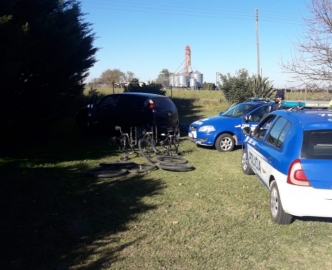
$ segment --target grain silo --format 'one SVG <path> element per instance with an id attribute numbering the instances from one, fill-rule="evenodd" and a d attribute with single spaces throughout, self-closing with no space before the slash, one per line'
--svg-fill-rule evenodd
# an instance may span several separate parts
<path id="1" fill-rule="evenodd" d="M 179 72 L 175 72 L 170 78 L 170 85 L 172 81 L 172 86 L 176 87 L 177 88 L 187 88 L 189 87 L 193 89 L 201 88 L 203 85 L 203 74 L 198 71 L 193 72 L 195 71 L 192 70 L 191 61 L 191 49 L 189 45 L 188 44 L 185 48 L 185 59 L 182 65 L 184 64 L 184 68 L 182 68 Z"/>
<path id="2" fill-rule="evenodd" d="M 196 71 L 191 74 L 192 78 L 194 78 L 196 81 L 198 89 L 199 88 L 203 86 L 203 74 L 198 71 Z"/>

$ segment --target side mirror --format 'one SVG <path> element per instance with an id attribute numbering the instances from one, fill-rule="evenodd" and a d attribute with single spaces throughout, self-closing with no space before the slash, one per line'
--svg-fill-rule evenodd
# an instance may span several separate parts
<path id="1" fill-rule="evenodd" d="M 219 115 L 221 115 L 225 112 L 223 111 L 221 111 L 220 110 Z"/>
<path id="2" fill-rule="evenodd" d="M 251 132 L 251 128 L 249 127 L 246 127 L 242 128 L 242 131 L 244 135 L 250 136 Z"/>

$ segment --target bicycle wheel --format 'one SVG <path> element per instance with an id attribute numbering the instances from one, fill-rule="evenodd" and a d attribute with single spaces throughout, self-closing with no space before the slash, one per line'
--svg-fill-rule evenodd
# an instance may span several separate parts
<path id="1" fill-rule="evenodd" d="M 123 167 L 133 165 L 138 165 L 137 163 L 130 161 L 124 161 L 120 160 L 120 161 L 103 162 L 101 162 L 100 161 L 99 166 L 103 167 L 112 166 Z"/>
<path id="2" fill-rule="evenodd" d="M 120 176 L 125 174 L 129 172 L 128 171 L 127 169 L 122 169 L 111 167 L 103 167 L 94 169 L 88 171 L 88 175 L 93 177 L 100 178 L 110 178 Z"/>
<path id="3" fill-rule="evenodd" d="M 155 159 L 158 151 L 157 150 L 155 147 L 149 140 L 145 139 L 141 139 L 138 143 L 139 148 L 141 155 L 149 161 L 149 163 L 153 163 L 152 164 L 156 163 L 156 161 Z"/>
<path id="4" fill-rule="evenodd" d="M 195 169 L 196 168 L 188 164 L 177 164 L 173 165 L 160 163 L 158 166 L 160 168 L 164 170 L 170 171 L 183 172 L 191 171 Z"/>
<path id="5" fill-rule="evenodd" d="M 184 164 L 188 163 L 188 160 L 183 157 L 178 156 L 166 155 L 159 155 L 161 156 L 157 156 L 156 159 L 159 163 L 164 164 L 162 163 L 173 164 Z"/>
<path id="6" fill-rule="evenodd" d="M 158 169 L 158 167 L 157 166 L 150 163 L 145 163 L 147 164 L 136 164 L 138 165 L 134 168 L 128 169 L 128 172 L 131 173 L 144 173 L 152 171 Z"/>

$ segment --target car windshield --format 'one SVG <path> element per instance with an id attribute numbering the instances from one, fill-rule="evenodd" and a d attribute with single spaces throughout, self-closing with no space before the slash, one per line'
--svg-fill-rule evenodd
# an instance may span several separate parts
<path id="1" fill-rule="evenodd" d="M 232 117 L 239 117 L 241 116 L 251 108 L 255 106 L 255 104 L 241 103 L 230 108 L 225 112 L 221 115 L 223 116 Z"/>
<path id="2" fill-rule="evenodd" d="M 332 159 L 332 130 L 311 130 L 309 131 L 305 131 L 304 134 L 304 138 L 302 148 L 302 152 L 301 154 L 302 158 L 319 159 Z"/>

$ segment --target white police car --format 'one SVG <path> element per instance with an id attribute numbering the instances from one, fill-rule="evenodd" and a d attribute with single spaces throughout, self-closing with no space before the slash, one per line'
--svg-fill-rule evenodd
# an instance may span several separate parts
<path id="1" fill-rule="evenodd" d="M 293 216 L 332 217 L 332 110 L 299 110 L 295 111 L 279 110 L 271 113 L 263 119 L 253 131 L 244 127 L 243 132 L 247 135 L 243 144 L 242 163 L 242 169 L 245 174 L 255 174 L 259 179 L 270 191 L 270 208 L 273 221 L 279 224 L 288 224 L 292 222 Z"/>
<path id="2" fill-rule="evenodd" d="M 198 120 L 194 122 L 189 126 L 188 135 L 189 139 L 198 145 L 214 147 L 219 151 L 223 152 L 232 151 L 236 145 L 242 145 L 242 144 L 246 136 L 242 133 L 242 127 L 250 127 L 255 128 L 263 116 L 267 115 L 270 111 L 273 103 L 265 100 L 266 99 L 255 99 L 251 101 L 234 104 L 226 111 L 222 112 L 218 115 Z"/>

